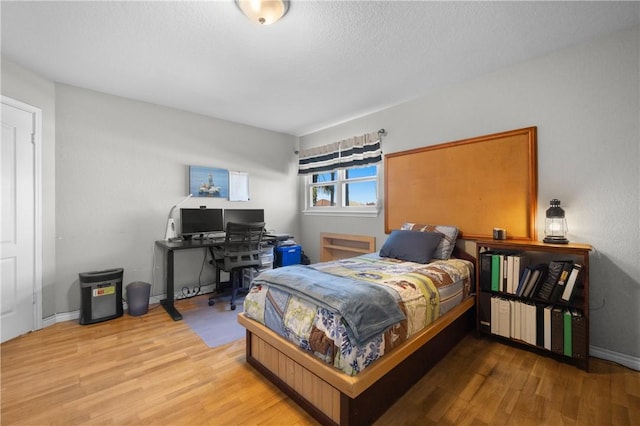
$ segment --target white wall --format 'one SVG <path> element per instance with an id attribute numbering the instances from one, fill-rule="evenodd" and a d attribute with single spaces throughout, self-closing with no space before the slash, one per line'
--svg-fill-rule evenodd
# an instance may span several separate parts
<path id="1" fill-rule="evenodd" d="M 591 256 L 591 346 L 636 358 L 636 363 L 640 357 L 640 201 L 640 112 L 639 31 L 637 27 L 514 66 L 450 88 L 444 88 L 441 92 L 302 137 L 301 148 L 321 145 L 382 128 L 389 132 L 383 140 L 383 151 L 388 153 L 530 126 L 538 127 L 538 197 L 537 228 L 542 239 L 544 226 L 544 213 L 551 198 L 560 198 L 567 215 L 570 241 L 591 243 L 595 249 Z M 319 233 L 323 231 L 376 235 L 378 249 L 385 240 L 383 213 L 377 218 L 333 218 L 306 216 L 301 217 L 301 237 L 306 251 L 315 262 L 319 257 Z"/>
<path id="2" fill-rule="evenodd" d="M 247 202 L 231 202 L 227 200 L 193 197 L 180 207 L 264 208 L 267 227 L 296 233 L 298 224 L 297 189 L 294 152 L 297 142 L 295 137 L 163 107 L 58 84 L 56 88 L 56 127 L 57 279 L 56 306 L 57 312 L 76 310 L 80 305 L 78 273 L 117 267 L 125 268 L 124 284 L 134 281 L 154 282 L 152 294 L 165 293 L 163 252 L 154 246 L 154 241 L 163 238 L 169 209 L 188 195 L 188 165 L 197 165 L 249 172 L 251 200 Z M 205 251 L 190 250 L 175 254 L 176 288 L 197 285 Z M 213 267 L 205 265 L 202 277 L 203 284 L 214 281 Z"/>

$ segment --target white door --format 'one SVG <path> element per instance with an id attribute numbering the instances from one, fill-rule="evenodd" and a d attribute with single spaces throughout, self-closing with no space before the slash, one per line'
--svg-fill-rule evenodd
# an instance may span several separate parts
<path id="1" fill-rule="evenodd" d="M 8 98 L 2 97 L 1 120 L 2 124 L 0 160 L 1 170 L 1 219 L 0 238 L 1 318 L 1 341 L 3 342 L 30 331 L 35 330 L 38 325 L 36 297 L 41 291 L 39 257 L 36 249 L 41 247 L 36 232 L 36 207 L 39 207 L 39 186 L 36 179 L 39 175 L 39 152 L 36 148 L 36 125 L 39 125 L 39 110 Z"/>

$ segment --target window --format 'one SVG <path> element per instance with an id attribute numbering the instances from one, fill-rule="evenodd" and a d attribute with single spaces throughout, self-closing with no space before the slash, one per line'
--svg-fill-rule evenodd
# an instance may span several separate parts
<path id="1" fill-rule="evenodd" d="M 366 215 L 378 215 L 378 175 L 379 169 L 377 165 L 349 168 L 306 175 L 306 185 L 305 214 Z"/>

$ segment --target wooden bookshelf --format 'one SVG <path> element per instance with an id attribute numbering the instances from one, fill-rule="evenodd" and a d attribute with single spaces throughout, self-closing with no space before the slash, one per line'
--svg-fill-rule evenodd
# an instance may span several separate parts
<path id="1" fill-rule="evenodd" d="M 477 255 L 476 276 L 477 329 L 478 333 L 487 335 L 507 343 L 512 343 L 541 354 L 553 357 L 588 371 L 589 365 L 589 254 L 592 249 L 591 245 L 578 243 L 562 244 L 548 244 L 536 241 L 502 240 L 481 240 L 476 242 Z M 487 286 L 487 275 L 483 271 L 487 264 L 483 262 L 483 253 L 491 257 L 491 253 L 502 253 L 506 254 L 523 253 L 530 257 L 533 263 L 547 263 L 553 260 L 569 260 L 582 265 L 582 271 L 576 285 L 579 289 L 579 295 L 568 302 L 543 300 L 535 296 L 527 297 L 522 297 L 513 292 L 492 289 Z M 573 346 L 571 355 L 546 349 L 537 342 L 527 342 L 512 336 L 507 337 L 494 334 L 491 324 L 496 318 L 491 315 L 494 307 L 488 300 L 496 297 L 500 299 L 524 303 L 535 308 L 549 306 L 560 309 L 567 310 L 575 309 L 579 311 L 584 321 L 584 333 L 579 340 L 578 347 Z M 536 332 L 542 326 L 536 319 Z"/>
<path id="2" fill-rule="evenodd" d="M 332 260 L 341 259 L 357 256 L 363 254 L 375 252 L 375 237 L 370 236 L 330 233 L 321 233 L 321 261 L 323 262 Z"/>

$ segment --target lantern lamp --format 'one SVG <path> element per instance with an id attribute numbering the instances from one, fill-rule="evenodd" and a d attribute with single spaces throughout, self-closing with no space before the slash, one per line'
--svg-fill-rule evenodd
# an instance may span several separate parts
<path id="1" fill-rule="evenodd" d="M 560 206 L 561 202 L 557 199 L 552 199 L 550 202 L 550 207 L 546 210 L 545 229 L 545 237 L 543 240 L 544 243 L 560 244 L 568 244 L 569 242 L 567 238 L 568 229 L 564 211 Z"/>

